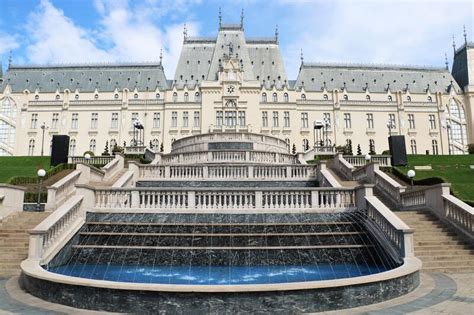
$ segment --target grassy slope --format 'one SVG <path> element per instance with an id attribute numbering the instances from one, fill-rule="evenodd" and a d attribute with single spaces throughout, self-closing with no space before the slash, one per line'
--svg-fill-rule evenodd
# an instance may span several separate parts
<path id="1" fill-rule="evenodd" d="M 437 176 L 452 184 L 451 188 L 456 195 L 462 199 L 467 200 L 474 200 L 474 170 L 471 170 L 469 166 L 474 164 L 474 155 L 440 155 L 436 156 L 430 155 L 408 155 L 408 167 L 396 167 L 405 174 L 409 169 L 413 169 L 414 165 L 431 165 L 434 170 L 426 171 L 416 170 L 416 179 L 420 179 Z"/>
<path id="2" fill-rule="evenodd" d="M 36 156 L 14 157 L 6 156 L 2 156 L 0 159 L 0 182 L 3 183 L 7 182 L 10 177 L 17 176 L 36 176 L 36 173 L 39 168 L 43 168 L 47 171 L 50 167 L 50 156 L 42 156 L 44 157 Z"/>

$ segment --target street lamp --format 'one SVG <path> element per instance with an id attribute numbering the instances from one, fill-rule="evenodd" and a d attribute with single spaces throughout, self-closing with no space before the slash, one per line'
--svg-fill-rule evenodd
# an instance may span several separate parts
<path id="1" fill-rule="evenodd" d="M 370 154 L 366 154 L 365 157 L 366 164 L 370 163 L 371 157 L 371 155 Z"/>
<path id="2" fill-rule="evenodd" d="M 389 120 L 387 123 L 387 127 L 389 131 L 389 135 L 391 138 L 391 130 L 396 128 L 395 127 L 395 126 L 392 120 Z"/>
<path id="3" fill-rule="evenodd" d="M 43 156 L 44 150 L 44 140 L 45 130 L 49 128 L 49 126 L 47 126 L 45 122 L 43 122 L 40 127 L 42 130 L 42 139 L 41 152 L 41 156 Z"/>
<path id="4" fill-rule="evenodd" d="M 412 188 L 413 186 L 413 180 L 416 174 L 414 170 L 410 170 L 407 172 L 407 176 L 410 178 L 411 184 Z"/>
<path id="5" fill-rule="evenodd" d="M 331 125 L 329 119 L 325 118 L 323 119 L 325 130 L 325 146 L 329 146 L 328 141 L 328 130 Z"/>
<path id="6" fill-rule="evenodd" d="M 91 155 L 88 153 L 87 152 L 84 156 L 84 158 L 87 164 L 89 164 L 90 163 Z"/>
<path id="7" fill-rule="evenodd" d="M 37 208 L 36 206 L 37 211 L 40 211 L 41 205 L 40 201 L 41 191 L 41 186 L 43 178 L 46 174 L 46 172 L 44 169 L 40 169 L 37 171 L 38 181 L 38 191 Z"/>
<path id="8" fill-rule="evenodd" d="M 451 125 L 450 123 L 447 123 L 446 128 L 447 128 L 448 144 L 448 152 L 450 156 L 451 154 L 451 143 L 450 141 Z"/>

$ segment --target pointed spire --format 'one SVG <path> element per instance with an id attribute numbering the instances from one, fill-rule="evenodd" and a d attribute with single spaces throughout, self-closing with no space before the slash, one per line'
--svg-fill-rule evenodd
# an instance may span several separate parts
<path id="1" fill-rule="evenodd" d="M 160 65 L 162 65 L 163 57 L 163 50 L 161 47 L 160 52 L 160 57 L 159 55 L 160 61 Z"/>
<path id="2" fill-rule="evenodd" d="M 185 22 L 183 32 L 183 41 L 186 42 L 187 38 L 187 27 Z"/>
<path id="3" fill-rule="evenodd" d="M 449 70 L 449 65 L 447 55 L 447 53 L 445 53 L 445 66 L 446 70 Z"/>
<path id="4" fill-rule="evenodd" d="M 275 37 L 277 45 L 279 40 L 279 39 L 278 24 L 276 24 L 275 33 Z"/>
<path id="5" fill-rule="evenodd" d="M 219 12 L 218 16 L 219 24 L 219 29 L 221 28 L 222 24 L 222 16 L 221 7 L 219 7 Z"/>
<path id="6" fill-rule="evenodd" d="M 242 30 L 244 27 L 244 10 L 242 7 L 240 20 L 241 28 Z"/>
<path id="7" fill-rule="evenodd" d="M 303 50 L 301 48 L 300 56 L 301 64 L 305 63 L 304 62 Z"/>
<path id="8" fill-rule="evenodd" d="M 10 50 L 10 52 L 8 62 L 8 68 L 9 70 L 12 64 L 12 50 Z"/>
<path id="9" fill-rule="evenodd" d="M 455 38 L 453 34 L 452 39 L 453 40 L 452 43 L 454 54 L 456 53 L 456 49 Z"/>
<path id="10" fill-rule="evenodd" d="M 464 24 L 463 26 L 463 34 L 465 41 L 466 46 L 467 44 L 467 37 L 466 28 Z"/>

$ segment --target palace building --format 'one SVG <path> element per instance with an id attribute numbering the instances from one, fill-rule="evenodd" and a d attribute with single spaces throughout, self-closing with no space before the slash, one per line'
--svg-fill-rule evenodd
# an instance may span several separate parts
<path id="1" fill-rule="evenodd" d="M 298 77 L 288 78 L 279 47 L 278 30 L 271 38 L 246 38 L 242 19 L 240 24 L 220 24 L 217 36 L 212 38 L 188 37 L 185 30 L 183 46 L 174 78 L 166 78 L 161 61 L 156 63 L 56 65 L 39 66 L 10 64 L 7 71 L 0 76 L 0 155 L 49 155 L 52 135 L 66 135 L 70 136 L 69 151 L 70 156 L 82 155 L 89 150 L 100 156 L 106 145 L 130 145 L 136 139 L 133 124 L 138 119 L 143 126 L 144 145 L 150 146 L 156 151 L 169 152 L 174 141 L 187 136 L 212 132 L 250 132 L 277 137 L 296 147 L 298 151 L 305 151 L 315 143 L 326 146 L 352 145 L 354 152 L 359 144 L 363 153 L 369 152 L 369 147 L 378 154 L 388 149 L 387 135 L 405 135 L 407 154 L 462 154 L 467 152 L 467 145 L 474 142 L 474 44 L 466 42 L 456 50 L 451 74 L 447 67 L 440 68 L 362 64 L 323 64 L 306 62 L 302 56 Z M 315 121 L 323 126 L 322 131 L 314 132 Z"/>

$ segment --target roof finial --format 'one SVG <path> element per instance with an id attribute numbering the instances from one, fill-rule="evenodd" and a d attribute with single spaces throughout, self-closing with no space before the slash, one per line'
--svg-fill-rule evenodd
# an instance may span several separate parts
<path id="1" fill-rule="evenodd" d="M 187 39 L 187 31 L 186 22 L 184 25 L 183 34 L 184 36 L 183 39 L 185 43 Z"/>
<path id="2" fill-rule="evenodd" d="M 12 50 L 10 50 L 8 62 L 8 68 L 9 70 L 12 64 Z"/>
<path id="3" fill-rule="evenodd" d="M 463 26 L 463 34 L 465 41 L 466 46 L 467 44 L 467 37 L 466 28 L 464 24 Z"/>
<path id="4" fill-rule="evenodd" d="M 240 19 L 241 29 L 245 28 L 244 27 L 244 10 L 242 7 L 241 11 L 241 15 Z"/>
<path id="5" fill-rule="evenodd" d="M 456 53 L 456 49 L 455 38 L 453 34 L 452 39 L 453 39 L 452 43 L 454 54 Z"/>
<path id="6" fill-rule="evenodd" d="M 304 62 L 303 50 L 301 48 L 300 56 L 301 64 L 305 63 Z"/>
<path id="7" fill-rule="evenodd" d="M 163 50 L 161 47 L 160 52 L 160 58 L 159 56 L 160 60 L 160 65 L 162 65 L 163 55 Z"/>
<path id="8" fill-rule="evenodd" d="M 278 42 L 279 38 L 278 40 L 279 35 L 278 28 L 278 24 L 276 24 L 275 35 L 276 42 L 278 45 Z"/>
<path id="9" fill-rule="evenodd" d="M 449 70 L 449 65 L 447 55 L 447 53 L 445 53 L 445 66 L 446 70 Z"/>
<path id="10" fill-rule="evenodd" d="M 218 16 L 219 22 L 219 29 L 221 28 L 222 24 L 222 18 L 221 7 L 219 7 L 219 12 Z"/>

